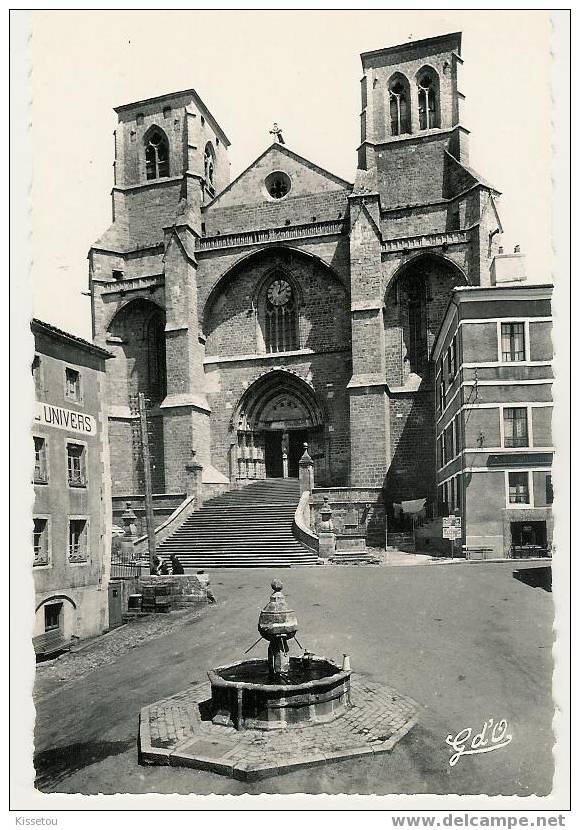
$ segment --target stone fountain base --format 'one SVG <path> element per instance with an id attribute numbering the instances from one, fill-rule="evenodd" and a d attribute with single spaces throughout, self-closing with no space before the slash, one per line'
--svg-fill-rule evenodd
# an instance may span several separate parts
<path id="1" fill-rule="evenodd" d="M 257 780 L 301 768 L 363 755 L 388 753 L 416 723 L 417 704 L 390 687 L 353 673 L 350 678 L 350 706 L 336 720 L 299 727 L 269 731 L 261 729 L 237 729 L 212 723 L 211 687 L 207 681 L 194 684 L 185 691 L 154 703 L 141 709 L 139 732 L 139 761 L 143 764 L 174 765 L 206 770 L 244 780 Z"/>

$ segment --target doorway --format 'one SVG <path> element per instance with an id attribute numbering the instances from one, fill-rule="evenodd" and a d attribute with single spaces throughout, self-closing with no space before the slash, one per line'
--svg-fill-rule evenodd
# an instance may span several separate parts
<path id="1" fill-rule="evenodd" d="M 519 521 L 517 522 L 511 522 L 511 538 L 513 555 L 517 557 L 521 556 L 530 555 L 546 550 L 547 546 L 547 529 L 545 521 L 537 521 L 523 522 Z"/>
<path id="2" fill-rule="evenodd" d="M 298 478 L 299 474 L 299 462 L 304 452 L 304 444 L 308 439 L 308 434 L 306 430 L 291 430 L 289 434 L 288 467 L 288 476 L 291 478 Z"/>
<path id="3" fill-rule="evenodd" d="M 264 434 L 264 448 L 265 474 L 267 478 L 283 478 L 282 442 L 283 431 L 266 431 Z"/>

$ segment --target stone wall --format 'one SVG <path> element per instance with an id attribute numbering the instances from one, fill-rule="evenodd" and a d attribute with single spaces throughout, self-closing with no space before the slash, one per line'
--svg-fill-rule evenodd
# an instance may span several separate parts
<path id="1" fill-rule="evenodd" d="M 327 488 L 315 487 L 311 497 L 311 527 L 318 531 L 320 521 L 319 513 L 324 501 L 324 497 L 328 498 L 332 511 L 332 519 L 335 532 L 341 534 L 364 535 L 368 546 L 385 548 L 386 538 L 386 515 L 384 497 L 381 488 L 349 487 L 331 487 Z"/>

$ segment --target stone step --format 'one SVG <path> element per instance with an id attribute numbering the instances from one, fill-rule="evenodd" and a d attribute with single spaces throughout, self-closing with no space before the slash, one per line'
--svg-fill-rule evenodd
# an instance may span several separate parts
<path id="1" fill-rule="evenodd" d="M 223 494 L 207 501 L 200 510 L 189 516 L 183 524 L 159 546 L 159 555 L 163 557 L 175 553 L 185 568 L 204 567 L 283 567 L 316 564 L 317 555 L 294 539 L 291 529 L 292 521 L 300 496 L 298 480 L 263 480 L 248 485 L 241 489 Z"/>

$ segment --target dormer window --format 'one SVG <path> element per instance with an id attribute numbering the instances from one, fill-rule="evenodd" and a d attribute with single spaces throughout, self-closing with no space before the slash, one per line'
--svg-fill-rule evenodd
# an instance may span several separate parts
<path id="1" fill-rule="evenodd" d="M 169 176 L 169 158 L 168 141 L 162 131 L 156 128 L 149 133 L 146 139 L 145 162 L 146 160 L 146 178 L 150 180 Z"/>
<path id="2" fill-rule="evenodd" d="M 389 85 L 389 104 L 391 135 L 395 136 L 410 133 L 410 114 L 408 85 L 400 78 L 394 78 Z"/>
<path id="3" fill-rule="evenodd" d="M 431 70 L 424 70 L 419 73 L 418 80 L 419 125 L 421 130 L 426 130 L 439 127 L 438 94 L 438 84 L 436 73 Z"/>

